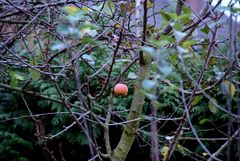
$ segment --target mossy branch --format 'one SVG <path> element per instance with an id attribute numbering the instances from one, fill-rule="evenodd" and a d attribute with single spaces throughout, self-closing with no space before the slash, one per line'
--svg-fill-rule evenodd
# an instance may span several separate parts
<path id="1" fill-rule="evenodd" d="M 150 70 L 151 59 L 150 55 L 143 54 L 143 58 L 145 63 L 140 65 L 138 73 L 138 77 L 135 84 L 135 89 L 133 97 L 133 99 L 130 110 L 127 120 L 129 121 L 125 126 L 120 140 L 119 143 L 110 156 L 111 160 L 112 161 L 123 161 L 125 160 L 130 149 L 135 139 L 137 130 L 138 130 L 140 120 L 135 121 L 131 122 L 130 120 L 138 119 L 141 115 L 144 103 L 145 96 L 143 92 L 142 93 L 141 84 L 142 80 L 146 78 L 149 74 Z"/>

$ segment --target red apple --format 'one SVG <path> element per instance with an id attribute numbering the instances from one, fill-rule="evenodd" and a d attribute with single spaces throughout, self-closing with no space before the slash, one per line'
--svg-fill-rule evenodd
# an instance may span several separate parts
<path id="1" fill-rule="evenodd" d="M 117 84 L 115 85 L 114 90 L 115 95 L 126 96 L 128 92 L 128 88 L 127 85 L 119 83 L 120 84 Z"/>

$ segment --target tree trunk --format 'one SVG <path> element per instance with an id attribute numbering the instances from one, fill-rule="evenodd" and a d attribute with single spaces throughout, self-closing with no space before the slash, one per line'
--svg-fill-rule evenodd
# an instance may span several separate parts
<path id="1" fill-rule="evenodd" d="M 125 160 L 130 149 L 135 139 L 137 130 L 138 130 L 141 115 L 144 103 L 145 96 L 141 89 L 141 84 L 142 80 L 146 78 L 149 74 L 150 68 L 151 59 L 149 55 L 144 55 L 144 64 L 140 64 L 139 70 L 138 73 L 138 78 L 136 81 L 135 85 L 135 89 L 133 99 L 127 121 L 129 121 L 124 128 L 121 138 L 118 145 L 117 146 L 113 151 L 110 157 L 112 161 L 123 161 Z M 136 121 L 131 121 L 131 120 L 135 120 Z"/>

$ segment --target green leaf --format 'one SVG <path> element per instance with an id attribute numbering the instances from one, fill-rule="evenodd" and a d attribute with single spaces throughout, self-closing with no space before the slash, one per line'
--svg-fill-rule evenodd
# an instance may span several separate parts
<path id="1" fill-rule="evenodd" d="M 134 72 L 130 72 L 127 77 L 127 78 L 132 79 L 136 79 L 137 77 L 137 76 Z"/>
<path id="2" fill-rule="evenodd" d="M 188 48 L 191 47 L 191 46 L 196 44 L 196 41 L 192 40 L 186 40 L 188 41 L 184 41 L 182 44 L 184 48 Z"/>
<path id="3" fill-rule="evenodd" d="M 99 43 L 93 39 L 89 37 L 83 37 L 81 41 L 81 44 L 84 45 L 90 43 L 88 44 L 97 45 L 98 47 Z"/>
<path id="4" fill-rule="evenodd" d="M 16 79 L 20 80 L 24 80 L 24 77 L 21 75 L 17 73 L 16 72 L 15 77 Z"/>
<path id="5" fill-rule="evenodd" d="M 153 94 L 145 92 L 145 95 L 148 99 L 156 101 L 154 100 L 157 100 L 157 96 Z"/>
<path id="6" fill-rule="evenodd" d="M 182 145 L 178 144 L 177 143 L 177 148 L 184 156 L 185 154 L 184 149 Z"/>
<path id="7" fill-rule="evenodd" d="M 170 21 L 171 19 L 171 18 L 167 13 L 166 11 L 162 10 L 160 10 L 159 13 L 161 14 L 164 21 Z"/>
<path id="8" fill-rule="evenodd" d="M 176 39 L 178 42 L 182 40 L 187 34 L 187 33 L 175 30 L 174 31 L 174 35 Z"/>
<path id="9" fill-rule="evenodd" d="M 170 15 L 169 16 L 173 19 L 177 19 L 178 16 L 174 13 L 172 12 L 168 14 Z"/>
<path id="10" fill-rule="evenodd" d="M 194 106 L 196 105 L 202 100 L 203 96 L 201 95 L 197 96 L 196 96 L 192 102 L 191 105 Z"/>
<path id="11" fill-rule="evenodd" d="M 183 54 L 186 53 L 188 53 L 188 50 L 180 46 L 177 46 L 178 51 Z"/>
<path id="12" fill-rule="evenodd" d="M 163 146 L 161 150 L 161 155 L 163 156 L 163 160 L 166 160 L 168 153 L 169 147 L 165 146 Z"/>
<path id="13" fill-rule="evenodd" d="M 24 76 L 14 71 L 10 71 L 9 74 L 9 75 L 11 79 L 10 84 L 12 87 L 16 87 L 18 85 L 19 79 L 20 81 L 24 80 Z"/>
<path id="14" fill-rule="evenodd" d="M 160 66 L 158 67 L 160 71 L 164 76 L 168 76 L 169 75 L 173 72 L 171 66 L 165 65 L 164 66 Z"/>
<path id="15" fill-rule="evenodd" d="M 158 109 L 161 109 L 162 107 L 161 103 L 158 101 L 154 101 L 154 107 Z"/>
<path id="16" fill-rule="evenodd" d="M 97 35 L 97 31 L 95 30 L 90 30 L 86 29 L 88 30 L 83 30 L 84 32 L 82 33 L 86 34 L 85 33 L 89 35 L 91 37 L 95 37 Z"/>
<path id="17" fill-rule="evenodd" d="M 208 119 L 204 118 L 200 120 L 199 123 L 201 125 L 202 125 L 208 122 L 210 120 Z"/>
<path id="18" fill-rule="evenodd" d="M 98 28 L 98 26 L 89 22 L 86 22 L 86 23 L 79 25 L 79 28 L 80 30 L 88 28 L 92 30 L 97 30 Z"/>
<path id="19" fill-rule="evenodd" d="M 147 1 L 147 6 L 148 8 L 152 8 L 153 7 L 155 2 L 154 1 L 150 2 L 152 1 Z"/>
<path id="20" fill-rule="evenodd" d="M 66 48 L 68 46 L 64 43 L 60 42 L 58 42 L 54 43 L 51 47 L 51 50 L 56 51 L 62 50 Z"/>
<path id="21" fill-rule="evenodd" d="M 208 34 L 210 29 L 209 28 L 206 24 L 205 27 L 201 29 L 202 32 L 206 34 Z"/>
<path id="22" fill-rule="evenodd" d="M 192 10 L 188 7 L 183 6 L 182 9 L 184 14 L 191 14 L 192 12 Z"/>
<path id="23" fill-rule="evenodd" d="M 81 58 L 88 62 L 90 65 L 95 65 L 95 59 L 92 55 L 86 54 L 84 54 Z"/>
<path id="24" fill-rule="evenodd" d="M 210 100 L 208 104 L 209 109 L 212 113 L 216 113 L 217 112 L 217 108 Z M 217 103 L 216 99 L 214 98 L 211 99 L 216 103 Z"/>
<path id="25" fill-rule="evenodd" d="M 151 89 L 155 86 L 157 82 L 154 80 L 144 79 L 142 82 L 142 86 L 145 90 L 150 89 Z"/>
<path id="26" fill-rule="evenodd" d="M 119 63 L 128 63 L 132 61 L 129 59 L 118 59 L 114 62 Z"/>
<path id="27" fill-rule="evenodd" d="M 228 81 L 226 81 L 224 82 L 225 86 L 224 84 L 226 90 L 229 95 L 231 94 L 232 98 L 233 97 L 236 91 L 236 89 L 233 83 Z"/>
<path id="28" fill-rule="evenodd" d="M 233 8 L 232 9 L 233 13 L 237 13 L 240 12 L 240 8 L 235 7 Z"/>
<path id="29" fill-rule="evenodd" d="M 190 21 L 191 14 L 183 14 L 179 16 L 178 17 L 178 18 L 176 19 L 181 20 L 182 24 L 184 24 L 188 22 L 189 21 Z"/>
<path id="30" fill-rule="evenodd" d="M 62 34 L 66 34 L 65 35 L 69 34 L 69 30 L 67 25 L 63 24 L 59 24 L 57 27 L 57 31 Z"/>
<path id="31" fill-rule="evenodd" d="M 18 84 L 18 79 L 16 79 L 15 74 L 14 70 L 13 72 L 12 70 L 9 74 L 9 75 L 11 79 L 10 85 L 13 87 L 16 87 Z"/>
<path id="32" fill-rule="evenodd" d="M 164 35 L 161 35 L 161 36 L 158 40 L 152 39 L 149 40 L 150 43 L 159 48 L 162 47 L 164 47 L 170 44 L 170 43 L 174 43 L 175 41 L 176 40 L 172 37 Z"/>
<path id="33" fill-rule="evenodd" d="M 155 55 L 157 51 L 152 47 L 142 47 L 142 50 L 147 53 L 151 55 L 152 56 L 154 56 Z"/>
<path id="34" fill-rule="evenodd" d="M 63 6 L 63 11 L 67 13 L 68 14 L 72 15 L 76 14 L 79 10 L 79 8 L 75 6 L 71 6 L 69 5 L 64 7 Z"/>
<path id="35" fill-rule="evenodd" d="M 65 6 L 63 9 L 63 10 L 67 15 L 66 17 L 68 21 L 71 21 L 69 22 L 74 23 L 85 18 L 85 16 L 86 12 L 82 10 L 81 11 L 78 7 L 72 6 L 68 5 L 70 6 Z"/>
<path id="36" fill-rule="evenodd" d="M 108 0 L 109 1 L 105 1 L 103 9 L 103 12 L 111 16 L 113 16 L 113 15 L 115 12 L 115 5 L 112 1 Z"/>
<path id="37" fill-rule="evenodd" d="M 41 73 L 33 69 L 29 68 L 28 69 L 28 70 L 32 79 L 36 81 L 37 80 L 41 77 Z"/>
<path id="38" fill-rule="evenodd" d="M 182 28 L 183 25 L 179 23 L 176 22 L 171 24 L 172 28 L 179 31 L 183 29 Z"/>
<path id="39" fill-rule="evenodd" d="M 36 61 L 35 60 L 35 56 L 34 59 L 33 57 L 31 61 L 30 59 L 30 64 L 34 66 L 37 65 Z"/>
<path id="40" fill-rule="evenodd" d="M 233 97 L 236 91 L 236 89 L 233 83 L 231 82 L 230 82 L 231 96 Z"/>

